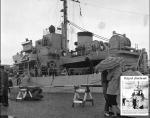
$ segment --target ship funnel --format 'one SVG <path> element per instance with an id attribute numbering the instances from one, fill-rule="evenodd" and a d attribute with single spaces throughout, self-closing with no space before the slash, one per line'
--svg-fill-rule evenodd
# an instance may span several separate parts
<path id="1" fill-rule="evenodd" d="M 78 37 L 78 45 L 85 45 L 92 42 L 93 40 L 93 34 L 90 32 L 79 32 L 77 33 Z"/>

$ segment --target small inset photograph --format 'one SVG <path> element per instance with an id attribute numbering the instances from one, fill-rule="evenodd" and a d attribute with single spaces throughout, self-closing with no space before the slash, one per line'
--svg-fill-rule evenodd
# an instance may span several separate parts
<path id="1" fill-rule="evenodd" d="M 120 88 L 121 86 L 120 98 L 121 96 L 120 101 L 121 115 L 136 115 L 136 116 L 140 115 L 144 116 L 148 115 L 149 111 L 149 80 L 148 76 L 121 76 L 121 84 Z"/>

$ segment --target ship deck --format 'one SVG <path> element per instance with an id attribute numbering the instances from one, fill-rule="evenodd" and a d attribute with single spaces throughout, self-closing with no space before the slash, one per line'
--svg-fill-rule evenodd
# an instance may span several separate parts
<path id="1" fill-rule="evenodd" d="M 14 99 L 15 95 L 11 95 L 10 99 L 9 100 L 9 107 L 7 108 L 2 106 L 1 109 L 1 114 L 4 115 L 9 115 L 14 116 L 17 118 L 105 118 L 104 114 L 103 116 L 104 102 L 103 94 L 99 93 L 95 93 L 93 94 L 94 100 L 94 106 L 93 106 L 89 103 L 86 104 L 85 107 L 83 107 L 79 105 L 76 105 L 73 109 L 72 107 L 72 103 L 73 93 L 43 93 L 44 97 L 41 101 L 17 101 Z M 145 117 L 141 116 L 142 117 L 135 117 L 138 118 L 147 118 L 149 117 Z"/>

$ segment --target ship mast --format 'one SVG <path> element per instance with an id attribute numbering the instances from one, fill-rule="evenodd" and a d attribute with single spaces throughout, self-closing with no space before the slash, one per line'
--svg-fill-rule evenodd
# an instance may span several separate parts
<path id="1" fill-rule="evenodd" d="M 63 12 L 63 17 L 62 30 L 62 34 L 64 38 L 65 48 L 67 52 L 68 49 L 68 39 L 67 35 L 69 34 L 67 32 L 68 28 L 67 30 L 68 22 L 68 15 L 67 11 L 68 7 L 67 4 L 67 0 L 59 0 L 63 2 L 63 9 L 60 11 Z M 74 2 L 80 3 L 80 1 L 78 0 L 70 0 Z"/>
<path id="2" fill-rule="evenodd" d="M 67 11 L 67 0 L 61 0 L 59 1 L 63 1 L 63 9 L 60 11 L 63 12 L 63 17 L 62 30 L 62 34 L 65 40 L 64 39 L 65 43 L 64 41 L 65 45 L 65 48 L 68 49 L 68 45 L 67 32 L 68 16 Z"/>

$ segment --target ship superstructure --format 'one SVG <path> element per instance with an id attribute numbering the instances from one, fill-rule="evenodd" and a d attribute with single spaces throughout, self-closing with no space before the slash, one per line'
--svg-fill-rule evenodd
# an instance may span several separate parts
<path id="1" fill-rule="evenodd" d="M 13 56 L 14 63 L 16 67 L 18 72 L 21 74 L 27 71 L 33 76 L 35 76 L 50 75 L 51 71 L 55 71 L 56 75 L 59 75 L 65 72 L 70 75 L 79 75 L 93 73 L 93 68 L 101 61 L 109 56 L 116 56 L 123 57 L 125 60 L 125 65 L 128 66 L 134 66 L 143 73 L 147 73 L 148 71 L 148 63 L 147 65 L 148 58 L 147 53 L 144 49 L 140 49 L 132 48 L 130 39 L 124 34 L 119 34 L 114 31 L 113 32 L 112 36 L 109 40 L 104 42 L 102 41 L 93 40 L 94 33 L 84 30 L 86 31 L 78 32 L 77 35 L 77 42 L 74 43 L 75 47 L 75 50 L 69 50 L 68 48 L 67 29 L 67 24 L 74 24 L 68 20 L 67 13 L 67 0 L 62 0 L 63 2 L 63 9 L 60 11 L 63 12 L 63 21 L 61 25 L 61 33 L 56 33 L 55 28 L 52 24 L 49 28 L 49 33 L 45 34 L 42 39 L 36 41 L 35 46 L 32 45 L 32 40 L 26 39 L 26 41 L 22 43 L 23 49 L 22 51 Z"/>

